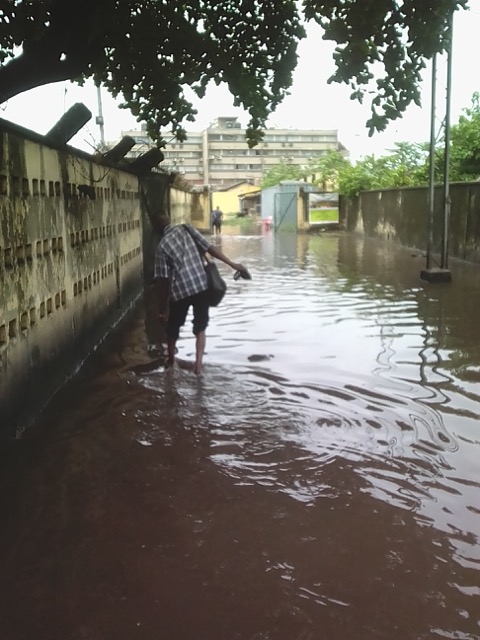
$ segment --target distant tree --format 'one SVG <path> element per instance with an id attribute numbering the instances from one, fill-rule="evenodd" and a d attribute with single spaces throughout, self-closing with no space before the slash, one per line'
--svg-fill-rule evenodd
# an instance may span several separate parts
<path id="1" fill-rule="evenodd" d="M 373 155 L 369 155 L 358 161 L 355 165 L 349 164 L 343 167 L 339 174 L 338 180 L 339 186 L 339 194 L 347 196 L 357 196 L 360 192 L 369 190 L 375 188 L 375 159 Z"/>
<path id="2" fill-rule="evenodd" d="M 338 182 L 339 174 L 343 168 L 349 165 L 349 161 L 339 151 L 333 150 L 328 150 L 327 153 L 312 159 L 309 163 L 307 169 L 313 183 L 320 187 L 324 191 L 332 191 L 338 189 Z"/>
<path id="3" fill-rule="evenodd" d="M 285 180 L 298 180 L 302 178 L 305 172 L 303 168 L 297 165 L 295 165 L 290 161 L 286 159 L 282 159 L 279 163 L 268 170 L 263 179 L 261 186 L 263 188 L 274 186 Z"/>
<path id="4" fill-rule="evenodd" d="M 398 142 L 389 154 L 379 157 L 367 156 L 358 161 L 353 167 L 349 162 L 339 170 L 339 190 L 342 195 L 358 195 L 361 191 L 406 186 L 419 186 L 429 184 L 429 143 Z M 457 123 L 451 126 L 450 135 L 450 152 L 449 177 L 452 182 L 472 181 L 480 179 L 480 92 L 475 92 L 472 97 L 470 107 L 464 109 Z M 434 149 L 435 179 L 437 183 L 443 181 L 444 161 L 444 131 Z"/>
<path id="5" fill-rule="evenodd" d="M 429 150 L 429 143 L 423 143 L 399 142 L 394 144 L 394 149 L 391 149 L 389 154 L 378 159 L 376 167 L 376 180 L 378 184 L 378 188 L 383 188 L 407 186 L 416 186 L 423 185 L 428 183 Z"/>
<path id="6" fill-rule="evenodd" d="M 480 179 L 480 92 L 473 92 L 470 107 L 464 108 L 457 123 L 452 125 L 450 129 L 449 180 L 453 182 L 472 181 Z M 405 184 L 409 185 L 428 184 L 429 162 L 429 143 L 396 143 L 398 163 L 404 165 L 408 178 Z M 442 132 L 435 144 L 434 154 L 435 178 L 436 183 L 443 181 L 445 151 L 444 147 L 445 133 L 442 127 Z"/>
<path id="7" fill-rule="evenodd" d="M 389 155 L 394 165 L 402 167 L 411 174 L 412 182 L 417 183 L 419 178 L 424 179 L 424 171 L 428 164 L 429 152 L 429 143 L 425 142 L 418 143 L 406 142 L 396 142 L 393 149 L 389 150 Z"/>
<path id="8" fill-rule="evenodd" d="M 459 119 L 459 122 L 451 127 L 450 136 L 451 145 L 450 150 L 450 179 L 453 181 L 466 181 L 477 180 L 480 176 L 480 92 L 475 92 L 472 97 L 471 106 L 465 109 Z M 439 164 L 443 163 L 443 152 L 441 156 Z"/>
<path id="9" fill-rule="evenodd" d="M 395 144 L 395 148 L 389 154 L 377 158 L 372 155 L 367 156 L 360 160 L 353 166 L 349 164 L 342 167 L 339 173 L 339 190 L 342 195 L 357 195 L 362 191 L 376 189 L 383 189 L 406 186 L 416 186 L 428 184 L 428 143 L 415 143 L 401 142 Z"/>
<path id="10" fill-rule="evenodd" d="M 330 81 L 348 83 L 356 100 L 370 95 L 372 114 L 367 124 L 371 132 L 384 129 L 388 121 L 400 116 L 411 102 L 419 103 L 419 79 L 427 59 L 447 46 L 449 18 L 457 8 L 466 6 L 467 0 L 307 0 L 301 3 L 291 0 L 128 0 L 2 0 L 0 14 L 0 103 L 33 87 L 64 80 L 84 81 L 91 78 L 105 86 L 114 96 L 123 95 L 125 107 L 147 125 L 148 133 L 156 140 L 160 138 L 160 131 L 170 128 L 180 141 L 186 134 L 181 122 L 194 120 L 195 110 L 185 96 L 183 87 L 188 86 L 201 98 L 210 80 L 227 83 L 237 105 L 243 105 L 251 115 L 246 137 L 253 146 L 261 137 L 261 130 L 268 116 L 284 98 L 292 82 L 292 72 L 297 62 L 296 45 L 305 34 L 301 19 L 314 20 L 323 27 L 326 39 L 338 43 L 334 55 L 336 70 Z"/>

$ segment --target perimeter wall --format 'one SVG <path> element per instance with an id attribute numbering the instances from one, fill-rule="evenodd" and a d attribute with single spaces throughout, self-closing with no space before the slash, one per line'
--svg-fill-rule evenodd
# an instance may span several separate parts
<path id="1" fill-rule="evenodd" d="M 405 246 L 422 251 L 426 251 L 428 212 L 428 187 L 419 188 L 401 188 L 378 191 L 363 192 L 356 198 L 340 198 L 340 225 L 348 231 L 397 242 Z M 450 197 L 451 201 L 448 231 L 448 252 L 451 257 L 480 263 L 480 181 L 469 183 L 454 183 L 450 185 Z M 433 253 L 439 254 L 441 250 L 444 214 L 444 195 L 442 187 L 436 187 L 434 200 Z"/>

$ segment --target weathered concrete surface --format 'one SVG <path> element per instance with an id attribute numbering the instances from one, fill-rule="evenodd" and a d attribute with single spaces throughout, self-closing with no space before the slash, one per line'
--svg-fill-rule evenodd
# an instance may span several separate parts
<path id="1" fill-rule="evenodd" d="M 405 246 L 424 251 L 427 243 L 428 197 L 428 187 L 404 188 L 363 192 L 356 198 L 340 198 L 340 222 L 346 230 L 397 242 Z M 480 263 L 480 182 L 472 183 L 455 183 L 450 186 L 451 208 L 448 234 L 449 242 L 449 254 L 453 257 Z M 435 190 L 435 209 L 433 233 L 433 253 L 439 253 L 442 245 L 444 202 L 443 188 L 439 186 Z"/>
<path id="2" fill-rule="evenodd" d="M 142 226 L 137 177 L 133 174 L 97 164 L 87 155 L 67 147 L 57 149 L 47 145 L 36 135 L 2 121 L 0 127 L 0 437 L 15 435 L 25 427 L 45 401 L 72 371 L 72 363 L 85 356 L 138 296 L 142 288 Z"/>

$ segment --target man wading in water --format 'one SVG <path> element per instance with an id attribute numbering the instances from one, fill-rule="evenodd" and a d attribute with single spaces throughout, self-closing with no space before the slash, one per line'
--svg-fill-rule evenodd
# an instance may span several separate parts
<path id="1" fill-rule="evenodd" d="M 212 220 L 213 232 L 215 235 L 219 235 L 221 233 L 221 229 L 223 217 L 223 213 L 218 206 L 217 206 L 213 212 L 212 213 Z"/>
<path id="2" fill-rule="evenodd" d="M 160 320 L 166 321 L 166 329 L 168 352 L 167 366 L 172 366 L 174 362 L 176 347 L 180 329 L 185 323 L 189 307 L 193 307 L 193 332 L 196 337 L 196 354 L 194 372 L 200 375 L 205 347 L 206 337 L 205 333 L 209 319 L 209 309 L 206 274 L 200 250 L 222 261 L 246 278 L 250 277 L 245 266 L 232 261 L 217 247 L 209 243 L 200 232 L 188 224 L 188 229 L 183 225 L 172 225 L 164 212 L 160 212 L 152 221 L 153 228 L 162 234 L 155 253 L 154 280 L 158 287 Z"/>

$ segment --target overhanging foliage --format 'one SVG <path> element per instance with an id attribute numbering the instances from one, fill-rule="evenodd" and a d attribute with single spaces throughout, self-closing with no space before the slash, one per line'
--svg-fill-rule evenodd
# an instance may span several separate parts
<path id="1" fill-rule="evenodd" d="M 210 80 L 226 83 L 238 104 L 251 114 L 247 137 L 252 146 L 258 141 L 267 118 L 288 93 L 297 59 L 296 48 L 300 39 L 304 37 L 303 20 L 315 20 L 323 27 L 326 39 L 336 42 L 335 58 L 336 70 L 330 81 L 348 83 L 352 89 L 352 98 L 371 101 L 372 114 L 367 124 L 371 131 L 384 129 L 388 121 L 401 115 L 412 101 L 418 103 L 420 75 L 427 59 L 447 46 L 449 17 L 457 8 L 465 6 L 466 0 L 308 0 L 301 3 L 290 0 L 193 0 L 180 3 L 172 0 L 2 0 L 0 12 L 0 103 L 33 87 L 68 79 L 81 82 L 90 77 L 104 85 L 114 96 L 123 95 L 125 106 L 141 121 L 145 122 L 150 136 L 159 141 L 161 130 L 169 129 L 181 140 L 186 135 L 182 122 L 194 120 L 195 110 L 185 96 L 183 87 L 188 86 L 201 98 Z"/>

